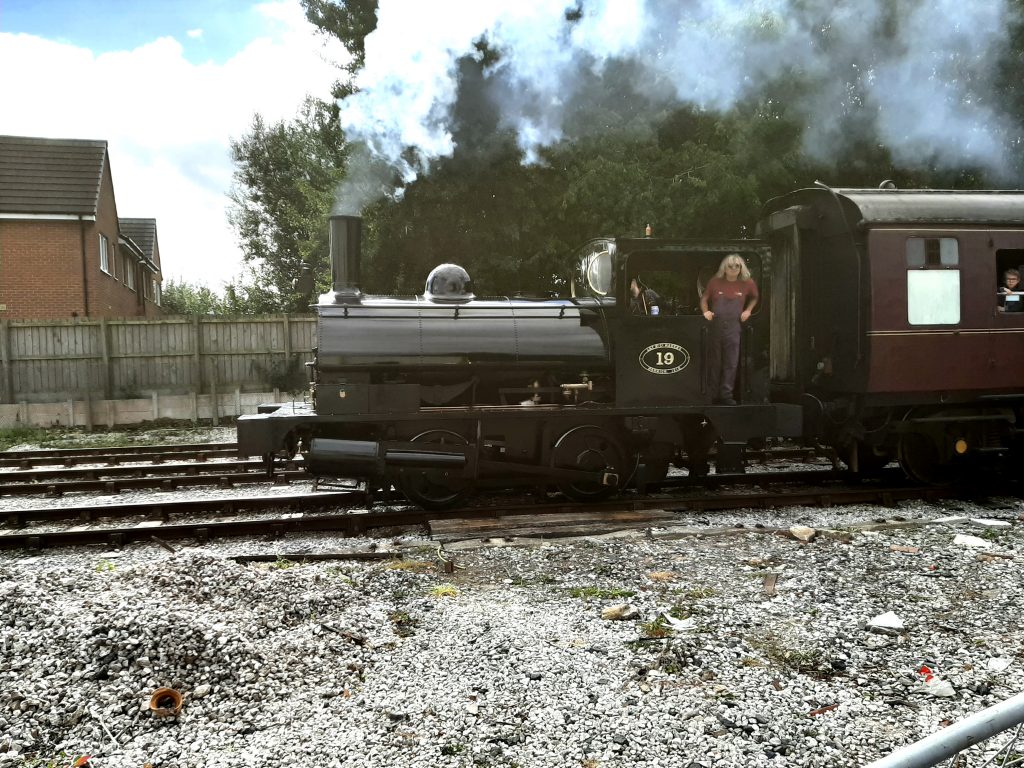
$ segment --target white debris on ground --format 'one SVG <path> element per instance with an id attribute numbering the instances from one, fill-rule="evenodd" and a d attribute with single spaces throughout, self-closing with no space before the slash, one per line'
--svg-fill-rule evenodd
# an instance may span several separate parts
<path id="1" fill-rule="evenodd" d="M 84 754 L 96 768 L 180 768 L 246 765 L 415 767 L 858 766 L 1024 690 L 1024 632 L 1018 610 L 1024 602 L 1024 503 L 1007 498 L 983 506 L 964 502 L 876 507 L 729 512 L 681 518 L 681 525 L 740 526 L 718 535 L 679 538 L 672 529 L 524 546 L 448 546 L 455 573 L 439 569 L 437 544 L 404 532 L 389 538 L 349 540 L 323 535 L 178 546 L 176 554 L 148 544 L 111 552 L 94 549 L 0 553 L 0 766 L 68 765 Z M 403 545 L 393 560 L 239 564 L 230 558 L 238 554 L 388 549 Z M 149 698 L 164 685 L 185 696 L 178 716 L 154 717 Z M 946 521 L 861 531 L 852 522 L 896 518 Z M 792 525 L 816 529 L 805 543 L 787 533 Z M 980 538 L 988 548 L 957 541 L 958 535 Z"/>

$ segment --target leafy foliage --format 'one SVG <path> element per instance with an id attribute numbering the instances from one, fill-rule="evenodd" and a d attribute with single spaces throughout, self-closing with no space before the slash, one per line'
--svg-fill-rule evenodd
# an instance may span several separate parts
<path id="1" fill-rule="evenodd" d="M 267 125 L 259 115 L 254 117 L 251 133 L 232 143 L 232 155 L 236 165 L 230 219 L 238 234 L 249 270 L 247 276 L 231 287 L 226 300 L 230 306 L 259 311 L 298 311 L 306 309 L 307 299 L 292 287 L 292 282 L 299 274 L 303 262 L 311 264 L 325 287 L 328 279 L 326 218 L 334 203 L 334 190 L 344 174 L 347 148 L 337 124 L 337 107 L 311 98 L 305 101 L 296 119 Z"/>
<path id="2" fill-rule="evenodd" d="M 325 34 L 337 37 L 345 46 L 353 56 L 353 60 L 347 67 L 347 71 L 354 72 L 364 66 L 365 56 L 364 40 L 377 26 L 377 0 L 346 0 L 339 2 L 332 0 L 301 0 L 307 19 Z"/>
<path id="3" fill-rule="evenodd" d="M 1017 164 L 998 179 L 968 165 L 950 169 L 935 162 L 903 167 L 878 137 L 876 109 L 865 94 L 895 35 L 895 16 L 882 31 L 878 49 L 840 46 L 831 27 L 817 29 L 813 43 L 842 60 L 827 72 L 790 69 L 726 112 L 709 112 L 696 107 L 660 108 L 632 85 L 638 81 L 635 63 L 619 62 L 582 74 L 576 89 L 581 96 L 568 113 L 566 134 L 576 137 L 526 155 L 483 87 L 501 64 L 501 51 L 481 38 L 475 55 L 459 62 L 451 156 L 434 161 L 415 181 L 364 209 L 362 287 L 367 293 L 420 294 L 429 271 L 439 263 L 457 262 L 471 272 L 477 295 L 543 294 L 564 289 L 574 248 L 597 235 L 641 235 L 650 223 L 656 236 L 701 237 L 750 237 L 762 205 L 771 198 L 819 179 L 828 184 L 872 187 L 889 178 L 901 187 L 979 188 L 1022 176 L 1024 154 L 1011 152 Z M 232 144 L 236 168 L 232 218 L 248 261 L 248 273 L 230 286 L 217 312 L 305 311 L 307 299 L 290 287 L 304 261 L 313 265 L 322 291 L 329 280 L 325 218 L 349 169 L 350 149 L 337 124 L 337 106 L 309 98 L 294 120 L 268 125 L 256 115 L 250 133 Z M 365 63 L 365 38 L 377 25 L 377 0 L 301 0 L 308 19 L 326 35 L 337 37 L 353 54 L 332 94 L 336 99 L 352 92 L 352 77 Z M 1010 50 L 994 55 L 992 74 L 996 98 L 1015 119 L 1005 146 L 1019 148 L 1024 142 L 1024 92 L 1020 85 L 1020 53 L 1024 48 L 1024 0 L 1010 0 L 1019 13 L 1010 17 Z M 824 128 L 807 117 L 805 96 L 811 91 L 835 94 L 835 107 Z M 810 136 L 837 138 L 828 161 L 816 160 L 808 145 Z M 984 100 L 985 83 L 968 83 L 972 97 Z M 187 306 L 203 307 L 203 296 L 182 296 Z M 768 39 L 778 31 L 768 23 L 762 31 Z M 566 19 L 577 21 L 584 6 Z"/>
<path id="4" fill-rule="evenodd" d="M 163 287 L 162 307 L 166 315 L 215 315 L 224 313 L 224 304 L 223 299 L 205 285 L 170 279 Z"/>

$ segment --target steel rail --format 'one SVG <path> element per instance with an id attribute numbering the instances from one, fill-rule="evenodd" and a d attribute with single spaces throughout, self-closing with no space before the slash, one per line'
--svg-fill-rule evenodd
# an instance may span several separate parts
<path id="1" fill-rule="evenodd" d="M 175 501 L 153 501 L 131 504 L 12 510 L 2 513 L 9 526 L 19 529 L 0 533 L 0 549 L 49 547 L 73 544 L 107 543 L 114 545 L 147 539 L 157 534 L 162 538 L 174 538 L 251 535 L 262 534 L 280 535 L 293 531 L 340 531 L 352 536 L 371 528 L 423 524 L 433 519 L 454 518 L 481 519 L 520 515 L 603 513 L 614 521 L 615 514 L 657 509 L 672 512 L 716 511 L 747 508 L 756 509 L 803 505 L 830 506 L 845 503 L 880 503 L 888 505 L 899 499 L 937 498 L 942 495 L 939 489 L 915 487 L 899 488 L 816 489 L 782 493 L 691 495 L 687 497 L 623 499 L 585 506 L 567 503 L 539 504 L 526 502 L 502 506 L 454 510 L 441 514 L 418 509 L 341 513 L 316 517 L 304 515 L 306 510 L 326 507 L 343 508 L 368 503 L 364 491 Z M 40 531 L 22 530 L 26 523 L 77 519 L 82 521 L 135 515 L 149 520 L 130 527 Z M 278 507 L 298 510 L 301 514 L 276 518 L 206 522 L 171 525 L 165 523 L 172 514 L 233 514 Z M 653 527 L 664 525 L 664 521 L 651 521 Z"/>
<path id="2" fill-rule="evenodd" d="M 16 459 L 51 457 L 65 458 L 70 457 L 94 455 L 98 452 L 108 451 L 114 453 L 127 455 L 132 454 L 157 452 L 166 453 L 192 452 L 199 451 L 237 449 L 237 443 L 181 443 L 179 444 L 112 446 L 102 448 L 95 447 L 17 450 L 0 452 L 0 457 Z"/>
<path id="3" fill-rule="evenodd" d="M 0 453 L 0 468 L 29 469 L 36 466 L 50 466 L 59 464 L 68 467 L 81 464 L 109 464 L 150 462 L 158 463 L 173 457 L 174 460 L 190 459 L 200 461 L 218 457 L 239 458 L 237 447 L 231 446 L 188 446 L 187 449 L 175 450 L 173 446 L 154 446 L 140 447 L 136 450 L 130 449 L 119 449 L 104 452 L 96 449 L 74 449 L 74 454 L 62 450 L 33 452 L 29 455 L 18 455 L 19 452 Z"/>
<path id="4" fill-rule="evenodd" d="M 233 457 L 227 460 L 129 465 L 123 465 L 88 467 L 68 467 L 37 469 L 16 470 L 0 474 L 0 493 L 5 484 L 46 481 L 65 478 L 87 480 L 160 474 L 164 475 L 214 473 L 219 470 L 240 472 L 244 471 L 265 472 L 266 466 L 265 462 L 259 459 L 240 459 Z M 290 461 L 278 466 L 285 469 L 295 469 L 297 462 Z"/>
<path id="5" fill-rule="evenodd" d="M 226 488 L 247 484 L 287 485 L 292 481 L 309 480 L 309 475 L 303 470 L 278 470 L 272 478 L 257 472 L 219 470 L 215 465 L 200 465 L 206 467 L 205 471 L 170 475 L 149 473 L 140 477 L 122 477 L 115 479 L 68 480 L 64 481 L 25 483 L 0 482 L 0 496 L 19 496 L 44 495 L 50 497 L 59 497 L 66 494 L 98 492 L 113 494 L 134 490 L 151 489 L 171 491 L 189 487 L 215 486 Z"/>

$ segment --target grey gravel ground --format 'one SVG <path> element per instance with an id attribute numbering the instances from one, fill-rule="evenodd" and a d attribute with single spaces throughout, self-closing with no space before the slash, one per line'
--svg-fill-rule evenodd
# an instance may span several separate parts
<path id="1" fill-rule="evenodd" d="M 158 766 L 620 766 L 858 766 L 1024 689 L 1024 635 L 1018 609 L 1023 595 L 1024 503 L 1007 499 L 981 507 L 964 503 L 742 513 L 681 520 L 681 524 L 748 526 L 698 538 L 677 528 L 582 540 L 447 548 L 456 572 L 439 569 L 436 545 L 409 533 L 357 541 L 314 536 L 273 543 L 254 540 L 186 547 L 173 554 L 153 544 L 111 552 L 92 550 L 0 554 L 0 766 L 63 766 L 86 753 L 99 768 Z M 239 565 L 230 556 L 258 552 L 354 549 L 401 549 L 393 561 Z M 147 707 L 151 693 L 165 685 L 186 695 L 179 716 L 155 718 Z M 754 532 L 754 524 L 844 529 L 803 544 L 787 536 Z M 869 531 L 853 524 L 879 518 L 933 519 L 961 516 L 946 522 Z M 935 697 L 919 671 L 924 664 L 953 686 L 954 696 Z M 877 634 L 867 622 L 891 610 L 903 621 L 904 630 Z M 957 534 L 971 535 L 987 548 L 953 542 Z M 769 575 L 776 574 L 776 596 L 764 590 Z"/>

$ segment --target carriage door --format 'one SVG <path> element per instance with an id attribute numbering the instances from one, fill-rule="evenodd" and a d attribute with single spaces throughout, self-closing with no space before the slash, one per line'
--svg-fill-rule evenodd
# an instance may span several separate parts
<path id="1" fill-rule="evenodd" d="M 698 283 L 699 259 L 684 251 L 661 251 L 657 252 L 632 254 L 627 259 L 617 298 L 621 308 L 615 343 L 617 404 L 621 406 L 663 406 L 710 403 L 710 397 L 704 382 L 702 361 L 706 353 L 708 325 L 700 313 Z M 634 278 L 639 278 L 638 295 L 633 295 L 630 286 Z"/>

